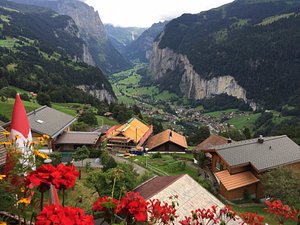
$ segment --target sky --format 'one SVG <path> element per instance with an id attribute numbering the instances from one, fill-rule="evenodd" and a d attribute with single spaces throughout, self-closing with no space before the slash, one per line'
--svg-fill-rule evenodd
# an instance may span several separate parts
<path id="1" fill-rule="evenodd" d="M 110 23 L 116 26 L 129 27 L 150 27 L 154 23 L 161 21 L 168 20 L 175 18 L 185 13 L 197 13 L 214 8 L 233 1 L 234 0 L 81 0 L 86 2 L 89 5 L 94 7 L 98 11 L 100 16 L 103 23 Z"/>

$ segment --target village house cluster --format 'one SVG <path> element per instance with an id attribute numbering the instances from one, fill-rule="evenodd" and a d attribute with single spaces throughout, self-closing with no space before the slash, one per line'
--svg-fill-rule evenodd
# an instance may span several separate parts
<path id="1" fill-rule="evenodd" d="M 76 118 L 46 106 L 43 106 L 27 114 L 34 141 L 45 134 L 50 137 L 41 150 L 48 153 L 58 151 L 62 153 L 66 161 L 71 161 L 73 152 L 79 147 L 86 146 L 94 149 L 98 149 L 102 142 L 106 142 L 108 150 L 113 154 L 140 154 L 157 152 L 164 153 L 188 153 L 188 147 L 186 139 L 183 135 L 169 129 L 155 135 L 153 133 L 153 126 L 142 121 L 136 118 L 132 118 L 122 124 L 113 126 L 103 126 L 92 132 L 87 132 L 71 131 L 71 126 L 76 120 Z M 219 194 L 229 201 L 243 198 L 245 191 L 252 197 L 260 199 L 264 197 L 262 185 L 260 181 L 260 176 L 266 172 L 281 166 L 300 171 L 300 147 L 287 136 L 261 137 L 237 142 L 217 135 L 212 135 L 195 147 L 194 152 L 201 151 L 205 153 L 210 162 L 210 171 L 213 179 L 218 186 Z M 189 201 L 194 208 L 196 206 L 190 202 L 196 201 L 194 196 L 207 196 L 206 204 L 213 202 L 217 205 L 222 206 L 222 203 L 209 193 L 188 175 L 181 175 L 179 176 L 173 176 L 155 177 L 144 183 L 135 189 L 146 199 L 157 198 L 159 197 L 164 198 L 165 192 L 170 193 L 171 189 L 182 196 L 186 196 L 185 201 Z M 2 124 L 0 135 L 0 141 L 4 141 L 3 130 L 10 130 L 10 122 Z M 6 154 L 3 146 L 0 146 L 0 166 L 5 163 Z M 187 211 L 190 209 L 183 204 L 179 209 L 185 215 L 183 211 Z"/>

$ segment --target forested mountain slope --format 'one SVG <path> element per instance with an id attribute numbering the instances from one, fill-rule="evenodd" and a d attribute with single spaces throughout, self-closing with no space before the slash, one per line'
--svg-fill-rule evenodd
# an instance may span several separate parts
<path id="1" fill-rule="evenodd" d="M 115 96 L 109 83 L 101 70 L 83 63 L 82 55 L 84 46 L 83 40 L 79 38 L 77 26 L 69 16 L 62 16 L 53 11 L 39 7 L 22 5 L 16 3 L 1 1 L 0 6 L 0 88 L 11 85 L 30 91 L 47 93 L 51 98 L 52 101 L 61 102 L 72 102 L 93 103 L 98 100 L 111 102 L 115 100 Z"/>
<path id="2" fill-rule="evenodd" d="M 296 104 L 300 102 L 300 41 L 300 0 L 237 0 L 221 7 L 197 14 L 185 14 L 180 17 L 169 22 L 161 36 L 156 39 L 150 65 L 153 75 L 163 89 L 169 89 L 193 99 L 201 99 L 220 94 L 228 94 L 268 108 L 273 108 L 286 104 Z"/>
<path id="3" fill-rule="evenodd" d="M 94 8 L 81 1 L 75 0 L 10 0 L 18 3 L 35 5 L 49 8 L 54 10 L 62 15 L 67 15 L 71 17 L 75 22 L 79 30 L 79 37 L 83 39 L 86 44 L 86 48 L 84 48 L 84 56 L 83 61 L 90 65 L 95 65 L 99 67 L 106 75 L 126 69 L 130 68 L 131 66 L 130 62 L 128 61 L 118 52 L 109 39 L 107 33 L 98 13 Z"/>

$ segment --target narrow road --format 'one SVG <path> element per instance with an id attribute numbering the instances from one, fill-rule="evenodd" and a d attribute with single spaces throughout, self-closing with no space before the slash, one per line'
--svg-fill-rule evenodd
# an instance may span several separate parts
<path id="1" fill-rule="evenodd" d="M 138 165 L 137 164 L 130 161 L 121 157 L 115 156 L 116 155 L 111 155 L 114 159 L 117 162 L 133 164 L 134 168 L 138 174 L 142 175 L 143 174 L 147 171 L 146 169 Z"/>

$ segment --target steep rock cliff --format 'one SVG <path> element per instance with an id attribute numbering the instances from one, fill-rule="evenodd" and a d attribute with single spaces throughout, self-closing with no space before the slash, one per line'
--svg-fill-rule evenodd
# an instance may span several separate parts
<path id="1" fill-rule="evenodd" d="M 285 1 L 281 0 L 236 0 L 231 3 L 214 9 L 196 14 L 185 14 L 169 22 L 166 26 L 163 34 L 155 40 L 158 44 L 152 58 L 151 67 L 154 74 L 158 72 L 157 76 L 164 76 L 157 81 L 161 87 L 180 93 L 191 98 L 200 98 L 206 93 L 207 98 L 212 93 L 223 92 L 244 98 L 241 93 L 246 93 L 246 97 L 253 100 L 262 107 L 274 109 L 287 104 L 296 106 L 299 101 L 300 86 L 299 65 L 299 54 L 300 42 L 296 41 L 300 33 L 300 0 Z M 208 81 L 216 77 L 218 81 L 229 74 L 233 79 L 215 87 L 202 88 L 201 92 L 196 84 L 190 83 L 204 83 L 197 81 L 204 79 Z M 159 63 L 164 53 L 166 58 L 163 63 Z M 232 88 L 240 89 L 241 86 L 246 92 L 236 91 Z M 191 75 L 196 73 L 199 75 L 199 79 Z M 205 82 L 214 85 L 219 82 Z M 186 56 L 186 60 L 180 56 Z M 172 55 L 168 50 L 172 50 Z M 188 68 L 189 63 L 191 68 Z"/>
<path id="2" fill-rule="evenodd" d="M 172 71 L 176 71 L 176 73 L 173 84 L 177 87 L 184 96 L 190 99 L 201 99 L 213 97 L 214 95 L 225 94 L 241 99 L 249 103 L 254 110 L 256 105 L 251 101 L 246 98 L 246 90 L 237 83 L 233 76 L 227 75 L 220 76 L 214 77 L 210 79 L 206 79 L 196 72 L 186 56 L 184 55 L 173 52 L 172 50 L 168 48 L 160 49 L 158 45 L 160 44 L 156 41 L 153 46 L 153 53 L 150 59 L 150 70 L 157 81 L 162 80 L 167 77 L 167 79 L 174 79 L 168 76 Z"/>

